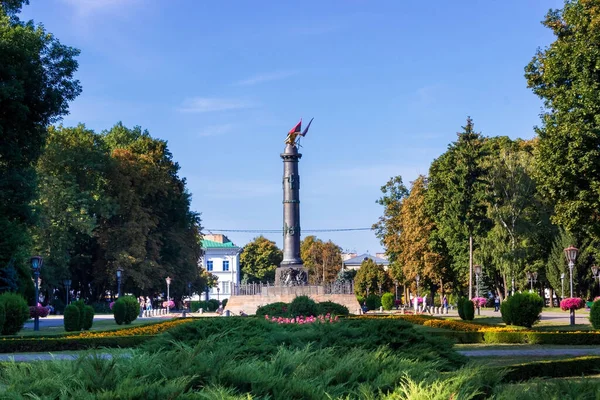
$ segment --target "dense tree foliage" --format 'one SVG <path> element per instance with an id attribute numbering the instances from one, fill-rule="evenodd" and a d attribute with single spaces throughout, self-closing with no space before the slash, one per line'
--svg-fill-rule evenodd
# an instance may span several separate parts
<path id="1" fill-rule="evenodd" d="M 393 285 L 391 280 L 382 265 L 377 264 L 370 258 L 363 261 L 354 278 L 354 289 L 356 294 L 365 297 L 371 294 L 375 294 L 379 295 L 390 290 Z"/>
<path id="2" fill-rule="evenodd" d="M 273 282 L 275 277 L 275 270 L 280 264 L 283 259 L 283 252 L 276 246 L 275 242 L 269 240 L 262 235 L 255 238 L 243 248 L 240 259 L 241 270 L 243 274 L 243 281 L 248 283 L 261 282 Z"/>
<path id="3" fill-rule="evenodd" d="M 27 264 L 31 242 L 28 229 L 35 222 L 30 204 L 35 195 L 36 185 L 34 165 L 41 153 L 46 136 L 46 127 L 68 113 L 68 103 L 81 92 L 79 81 L 73 78 L 78 66 L 76 58 L 80 51 L 62 44 L 40 25 L 20 22 L 16 16 L 25 0 L 1 0 L 0 5 L 0 138 L 0 234 L 0 268 L 6 268 L 11 259 L 18 273 L 20 290 L 24 292 L 31 287 L 29 268 Z"/>
<path id="4" fill-rule="evenodd" d="M 341 268 L 342 260 L 341 254 L 342 248 L 331 241 L 324 242 L 312 235 L 304 237 L 301 243 L 301 257 L 308 272 L 309 283 L 313 284 L 334 282 Z"/>
<path id="5" fill-rule="evenodd" d="M 199 216 L 190 211 L 190 197 L 185 188 L 185 180 L 178 177 L 179 166 L 174 162 L 165 142 L 154 138 L 139 128 L 129 129 L 118 123 L 109 131 L 98 134 L 80 125 L 74 128 L 50 128 L 45 150 L 37 165 L 39 180 L 39 197 L 35 204 L 41 219 L 33 234 L 36 248 L 46 259 L 45 267 L 42 272 L 44 288 L 58 287 L 63 278 L 71 278 L 73 287 L 84 299 L 101 300 L 108 289 L 114 291 L 116 268 L 124 269 L 124 291 L 146 295 L 163 292 L 165 276 L 173 278 L 172 293 L 187 294 L 187 282 L 193 282 L 198 289 L 198 280 L 203 279 L 197 263 L 200 254 L 199 239 Z"/>
<path id="6" fill-rule="evenodd" d="M 546 49 L 539 49 L 527 67 L 525 74 L 528 86 L 543 100 L 545 108 L 542 117 L 542 125 L 536 129 L 539 139 L 536 154 L 537 177 L 541 192 L 554 202 L 555 208 L 553 221 L 576 234 L 584 233 L 597 241 L 600 237 L 600 74 L 599 70 L 600 60 L 600 2 L 591 0 L 569 1 L 565 2 L 564 10 L 550 10 L 542 24 L 552 31 L 556 38 Z"/>

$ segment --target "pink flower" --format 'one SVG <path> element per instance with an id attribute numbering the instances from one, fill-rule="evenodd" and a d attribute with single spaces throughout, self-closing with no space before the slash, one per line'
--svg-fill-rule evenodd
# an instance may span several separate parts
<path id="1" fill-rule="evenodd" d="M 564 298 L 560 303 L 560 308 L 565 311 L 570 310 L 575 310 L 580 309 L 585 307 L 585 303 L 584 299 L 580 298 Z"/>

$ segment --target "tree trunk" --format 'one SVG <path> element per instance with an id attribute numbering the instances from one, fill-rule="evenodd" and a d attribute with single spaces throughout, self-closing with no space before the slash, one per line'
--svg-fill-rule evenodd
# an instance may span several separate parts
<path id="1" fill-rule="evenodd" d="M 469 237 L 469 290 L 468 297 L 470 300 L 473 296 L 472 295 L 472 288 L 473 262 L 473 238 L 471 234 Z"/>

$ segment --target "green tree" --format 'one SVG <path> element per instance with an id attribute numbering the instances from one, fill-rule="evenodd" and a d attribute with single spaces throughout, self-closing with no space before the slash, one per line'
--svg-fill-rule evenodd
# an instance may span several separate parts
<path id="1" fill-rule="evenodd" d="M 241 270 L 244 275 L 244 281 L 252 283 L 257 282 L 273 282 L 275 277 L 275 270 L 280 264 L 283 259 L 283 252 L 276 246 L 275 242 L 269 240 L 262 235 L 255 238 L 243 248 L 240 258 Z"/>
<path id="2" fill-rule="evenodd" d="M 480 133 L 475 132 L 472 119 L 469 117 L 463 131 L 458 133 L 458 139 L 449 146 L 448 150 L 431 164 L 429 174 L 428 203 L 438 230 L 437 240 L 442 240 L 447 248 L 451 259 L 452 267 L 457 274 L 458 282 L 469 286 L 469 297 L 472 297 L 472 270 L 473 236 L 480 237 L 487 229 L 489 222 L 486 216 L 485 193 L 486 184 L 485 179 L 486 172 L 482 162 L 485 155 L 484 139 Z"/>
<path id="3" fill-rule="evenodd" d="M 41 152 L 46 136 L 46 127 L 68 113 L 68 103 L 80 93 L 81 88 L 74 75 L 78 65 L 75 59 L 80 51 L 63 45 L 40 25 L 20 22 L 16 16 L 25 0 L 1 0 L 0 5 L 0 136 L 0 232 L 0 268 L 4 268 L 12 258 L 19 277 L 21 293 L 31 286 L 29 268 L 27 264 L 30 242 L 28 228 L 35 222 L 30 204 L 35 194 L 36 181 L 33 167 Z"/>
<path id="4" fill-rule="evenodd" d="M 536 155 L 536 175 L 541 193 L 555 203 L 554 222 L 579 235 L 583 233 L 596 240 L 600 239 L 600 134 L 600 75 L 597 70 L 600 63 L 600 30 L 597 25 L 600 15 L 600 2 L 589 0 L 567 0 L 562 10 L 550 10 L 542 23 L 555 34 L 555 41 L 544 49 L 539 49 L 525 70 L 528 87 L 543 100 L 545 108 L 541 116 L 543 124 L 535 129 L 539 139 Z"/>
<path id="5" fill-rule="evenodd" d="M 416 289 L 415 276 L 419 274 L 423 285 L 429 285 L 433 296 L 437 288 L 443 288 L 445 283 L 452 282 L 446 267 L 445 256 L 433 250 L 431 243 L 431 236 L 435 228 L 435 224 L 429 213 L 426 204 L 427 181 L 425 177 L 421 175 L 412 183 L 410 194 L 403 200 L 399 219 L 401 232 L 398 242 L 401 250 L 397 258 L 407 282 Z"/>
<path id="6" fill-rule="evenodd" d="M 328 242 L 324 242 L 312 235 L 304 237 L 301 243 L 301 256 L 308 271 L 309 278 L 309 282 L 314 284 L 326 282 L 325 283 L 334 281 L 341 267 L 342 260 L 341 255 L 341 248 L 330 240 Z"/>
<path id="7" fill-rule="evenodd" d="M 377 264 L 371 259 L 365 259 L 358 270 L 354 279 L 354 284 L 355 292 L 357 295 L 365 297 L 370 294 L 380 294 L 379 292 L 383 293 L 390 290 L 392 286 L 391 279 L 382 266 Z"/>

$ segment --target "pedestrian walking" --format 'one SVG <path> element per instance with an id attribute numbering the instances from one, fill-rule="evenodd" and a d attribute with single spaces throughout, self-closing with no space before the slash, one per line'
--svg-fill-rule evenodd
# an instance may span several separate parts
<path id="1" fill-rule="evenodd" d="M 495 312 L 499 311 L 500 305 L 500 300 L 498 295 L 496 295 L 494 301 L 495 310 L 494 310 Z"/>

